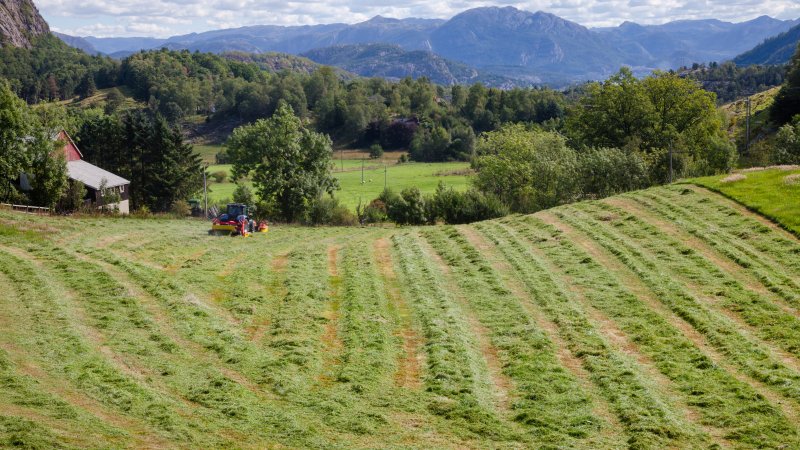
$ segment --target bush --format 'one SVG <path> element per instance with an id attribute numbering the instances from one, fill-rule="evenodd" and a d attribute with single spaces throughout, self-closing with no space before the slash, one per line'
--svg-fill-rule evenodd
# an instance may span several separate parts
<path id="1" fill-rule="evenodd" d="M 151 211 L 146 205 L 143 205 L 137 209 L 130 214 L 130 217 L 135 218 L 144 219 L 148 219 L 153 217 L 153 215 Z"/>
<path id="2" fill-rule="evenodd" d="M 384 153 L 384 151 L 380 144 L 373 144 L 369 149 L 369 155 L 371 159 L 378 159 L 382 157 Z"/>
<path id="3" fill-rule="evenodd" d="M 83 200 L 85 193 L 85 185 L 79 181 L 70 181 L 64 193 L 56 205 L 56 210 L 60 213 L 70 213 L 79 210 L 83 204 Z"/>
<path id="4" fill-rule="evenodd" d="M 458 192 L 450 188 L 446 188 L 444 184 L 440 183 L 433 197 L 426 202 L 429 223 L 439 219 L 448 224 L 464 224 L 501 217 L 509 214 L 509 208 L 505 205 L 495 196 L 472 189 L 465 192 Z"/>
<path id="5" fill-rule="evenodd" d="M 644 160 L 636 153 L 613 148 L 592 148 L 578 153 L 578 162 L 581 184 L 582 195 L 586 198 L 602 198 L 646 187 L 649 183 L 648 169 Z"/>
<path id="6" fill-rule="evenodd" d="M 522 125 L 510 125 L 493 132 L 485 133 L 480 140 L 476 157 L 473 161 L 473 167 L 477 172 L 474 185 L 482 192 L 496 197 L 509 206 L 515 212 L 528 213 L 571 202 L 580 197 L 579 171 L 576 152 L 567 146 L 564 138 L 556 133 L 529 130 Z"/>
<path id="7" fill-rule="evenodd" d="M 398 159 L 398 164 L 403 164 L 408 162 L 409 160 L 408 155 L 404 153 L 403 155 L 402 153 Z"/>
<path id="8" fill-rule="evenodd" d="M 186 217 L 191 215 L 191 208 L 188 202 L 184 200 L 177 200 L 172 203 L 170 208 L 170 212 L 177 217 L 181 218 Z"/>
<path id="9" fill-rule="evenodd" d="M 307 224 L 314 225 L 352 226 L 358 223 L 356 216 L 349 210 L 345 206 L 340 204 L 338 199 L 330 196 L 323 195 L 314 201 L 308 211 Z"/>
<path id="10" fill-rule="evenodd" d="M 796 115 L 790 124 L 786 124 L 779 129 L 775 140 L 774 163 L 779 165 L 788 164 L 800 164 L 800 115 Z"/>
<path id="11" fill-rule="evenodd" d="M 251 189 L 247 186 L 243 184 L 237 184 L 237 186 L 233 193 L 233 203 L 240 203 L 248 205 L 254 205 L 254 198 Z"/>
<path id="12" fill-rule="evenodd" d="M 215 158 L 216 164 L 229 164 L 230 159 L 228 154 L 226 150 L 222 150 L 217 153 L 216 152 Z"/>
<path id="13" fill-rule="evenodd" d="M 386 222 L 388 219 L 386 203 L 379 199 L 374 199 L 358 214 L 360 223 L 365 224 L 370 224 Z"/>
<path id="14" fill-rule="evenodd" d="M 425 202 L 418 188 L 414 187 L 404 189 L 399 196 L 389 189 L 385 189 L 379 198 L 386 206 L 388 218 L 399 225 L 421 225 L 427 222 Z"/>
<path id="15" fill-rule="evenodd" d="M 217 183 L 222 183 L 226 181 L 228 176 L 227 172 L 225 171 L 217 171 L 211 174 L 211 178 Z"/>

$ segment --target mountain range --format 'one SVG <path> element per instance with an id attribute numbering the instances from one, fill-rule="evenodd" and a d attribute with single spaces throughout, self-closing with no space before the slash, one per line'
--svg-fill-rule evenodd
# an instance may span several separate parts
<path id="1" fill-rule="evenodd" d="M 785 32 L 766 40 L 751 50 L 738 56 L 733 60 L 737 65 L 744 66 L 756 64 L 783 64 L 789 62 L 797 49 L 800 41 L 800 24 Z"/>
<path id="2" fill-rule="evenodd" d="M 90 53 L 101 53 L 120 58 L 141 50 L 164 48 L 218 53 L 239 52 L 260 54 L 276 52 L 303 56 L 317 63 L 336 66 L 355 74 L 393 78 L 425 76 L 441 84 L 467 83 L 481 81 L 495 85 L 524 84 L 546 84 L 561 86 L 576 82 L 606 78 L 624 65 L 643 75 L 657 69 L 674 69 L 697 62 L 724 61 L 742 55 L 737 62 L 785 62 L 800 36 L 800 20 L 779 20 L 764 16 L 741 23 L 706 20 L 675 21 L 660 25 L 640 25 L 628 21 L 616 27 L 590 28 L 545 12 L 529 12 L 510 7 L 481 7 L 464 11 L 448 20 L 428 19 L 394 19 L 378 16 L 364 22 L 353 24 L 338 23 L 308 26 L 253 26 L 196 33 L 167 38 L 133 37 L 116 38 L 78 37 L 55 33 L 67 43 Z M 49 29 L 30 0 L 0 0 L 0 38 L 17 46 L 27 46 L 31 35 L 46 33 Z"/>

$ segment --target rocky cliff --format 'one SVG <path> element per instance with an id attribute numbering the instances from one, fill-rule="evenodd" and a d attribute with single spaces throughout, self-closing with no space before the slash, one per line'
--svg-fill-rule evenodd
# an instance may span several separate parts
<path id="1" fill-rule="evenodd" d="M 0 44 L 21 47 L 30 48 L 32 39 L 36 36 L 48 33 L 50 32 L 47 22 L 43 19 L 38 10 L 31 0 L 0 0 Z"/>

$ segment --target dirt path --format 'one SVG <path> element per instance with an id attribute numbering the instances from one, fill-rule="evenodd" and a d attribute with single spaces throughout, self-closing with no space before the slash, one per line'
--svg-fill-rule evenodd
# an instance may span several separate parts
<path id="1" fill-rule="evenodd" d="M 394 307 L 397 312 L 400 323 L 396 333 L 402 341 L 402 352 L 398 355 L 397 368 L 394 379 L 397 386 L 416 390 L 422 388 L 422 367 L 425 367 L 425 354 L 421 351 L 424 341 L 413 325 L 413 316 L 408 304 L 402 296 L 400 288 L 394 268 L 391 253 L 391 244 L 387 238 L 379 238 L 374 243 L 374 252 L 380 273 L 383 278 L 387 298 Z"/>
<path id="2" fill-rule="evenodd" d="M 510 394 L 514 389 L 512 380 L 503 373 L 502 367 L 497 348 L 492 344 L 488 329 L 482 325 L 472 311 L 463 291 L 455 281 L 450 267 L 447 263 L 430 245 L 424 237 L 419 237 L 418 241 L 425 252 L 430 255 L 434 263 L 438 266 L 445 277 L 447 286 L 463 313 L 465 321 L 475 339 L 477 347 L 486 364 L 492 388 L 492 392 L 496 406 L 505 413 L 509 413 L 512 399 Z"/>
<path id="3" fill-rule="evenodd" d="M 563 232 L 565 237 L 585 251 L 598 263 L 613 274 L 622 287 L 630 292 L 650 307 L 654 309 L 673 326 L 682 332 L 691 340 L 703 338 L 692 327 L 676 317 L 655 299 L 637 276 L 631 272 L 612 256 L 599 247 L 590 239 L 547 211 L 535 214 L 537 218 Z M 635 360 L 651 380 L 655 382 L 666 398 L 682 398 L 671 380 L 659 370 L 653 360 L 642 352 L 639 348 L 613 320 L 604 313 L 593 306 L 586 297 L 585 292 L 574 283 L 569 276 L 548 262 L 548 270 L 558 274 L 562 278 L 582 304 L 590 320 L 596 324 L 595 328 L 602 331 L 614 347 Z M 686 420 L 695 424 L 716 440 L 726 446 L 731 446 L 723 437 L 722 430 L 705 425 L 699 411 L 687 405 L 682 405 Z M 544 254 L 538 255 L 545 261 L 550 261 Z M 704 344 L 701 349 L 709 347 Z"/>
<path id="4" fill-rule="evenodd" d="M 547 213 L 539 213 L 539 218 L 561 230 L 567 236 L 584 250 L 597 262 L 614 275 L 621 285 L 657 313 L 689 340 L 707 357 L 739 381 L 749 386 L 783 411 L 785 415 L 797 424 L 800 417 L 800 409 L 790 405 L 777 393 L 771 390 L 769 386 L 745 374 L 710 344 L 706 338 L 690 324 L 670 311 L 663 303 L 659 301 L 655 293 L 642 282 L 637 275 L 608 252 L 592 241 L 585 239 L 581 233 Z"/>
<path id="5" fill-rule="evenodd" d="M 329 385 L 334 381 L 336 368 L 341 364 L 341 356 L 344 346 L 339 334 L 340 307 L 341 303 L 341 277 L 339 273 L 338 258 L 340 247 L 336 245 L 330 245 L 327 251 L 327 260 L 329 283 L 330 287 L 328 308 L 322 315 L 327 320 L 321 339 L 323 346 L 323 357 L 322 370 L 318 379 L 322 385 Z"/>
<path id="6" fill-rule="evenodd" d="M 525 311 L 544 332 L 555 347 L 555 353 L 561 365 L 568 369 L 574 376 L 583 390 L 587 393 L 592 401 L 594 415 L 605 421 L 601 437 L 611 442 L 622 442 L 622 426 L 617 415 L 612 412 L 609 404 L 597 391 L 590 379 L 591 375 L 584 367 L 581 359 L 577 357 L 570 351 L 566 342 L 561 338 L 557 325 L 546 318 L 530 299 L 530 295 L 517 276 L 512 275 L 515 271 L 494 245 L 490 243 L 478 232 L 470 226 L 459 226 L 458 229 L 473 246 L 481 252 L 503 277 L 504 284 L 519 301 Z"/>

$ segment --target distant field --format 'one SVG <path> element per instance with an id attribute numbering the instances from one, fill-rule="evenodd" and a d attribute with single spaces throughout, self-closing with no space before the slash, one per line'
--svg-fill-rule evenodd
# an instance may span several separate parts
<path id="1" fill-rule="evenodd" d="M 770 170 L 736 172 L 740 175 L 710 177 L 695 179 L 688 181 L 707 187 L 735 200 L 743 205 L 768 217 L 800 236 L 800 167 L 793 170 L 769 169 Z"/>
<path id="2" fill-rule="evenodd" d="M 43 217 L 0 211 L 0 448 L 453 448 L 678 449 L 747 448 L 798 449 L 800 441 L 800 240 L 762 217 L 707 189 L 686 183 L 465 226 L 332 228 L 272 225 L 270 232 L 246 238 L 208 237 L 206 221 Z"/>
<path id="3" fill-rule="evenodd" d="M 410 163 L 398 165 L 394 164 L 384 166 L 378 161 L 367 160 L 363 162 L 365 168 L 362 183 L 361 160 L 344 159 L 344 171 L 341 170 L 342 161 L 336 161 L 337 165 L 333 175 L 339 180 L 341 188 L 335 195 L 344 204 L 350 208 L 355 208 L 361 198 L 362 203 L 367 203 L 378 196 L 384 190 L 384 181 L 393 190 L 399 191 L 407 187 L 418 187 L 422 193 L 433 193 L 440 181 L 457 190 L 467 190 L 469 176 L 464 174 L 469 168 L 469 163 Z M 211 193 L 209 197 L 212 202 L 231 197 L 235 188 L 233 183 L 227 182 L 222 184 L 210 183 Z M 231 165 L 213 165 L 209 167 L 209 174 L 218 171 L 230 171 Z"/>

